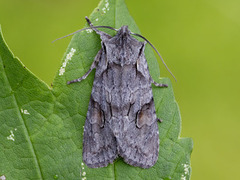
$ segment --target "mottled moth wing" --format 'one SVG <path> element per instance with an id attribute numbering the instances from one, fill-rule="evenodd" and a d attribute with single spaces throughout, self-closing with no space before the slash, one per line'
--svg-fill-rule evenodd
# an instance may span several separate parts
<path id="1" fill-rule="evenodd" d="M 92 95 L 90 101 L 89 105 L 89 109 L 85 123 L 84 130 L 83 151 L 83 161 L 90 167 L 95 168 L 100 167 L 104 167 L 111 163 L 118 157 L 117 150 L 117 145 L 116 140 L 109 126 L 109 124 L 105 124 L 104 119 L 104 113 L 101 109 L 99 103 L 93 100 Z"/>
<path id="2" fill-rule="evenodd" d="M 120 157 L 121 155 L 127 163 L 134 166 L 138 166 L 144 168 L 148 168 L 154 165 L 158 159 L 159 145 L 159 137 L 157 120 L 153 98 L 149 71 L 148 70 L 147 63 L 144 54 L 144 45 L 142 45 L 142 48 L 138 54 L 136 65 L 136 70 L 133 76 L 128 81 L 128 85 L 130 97 L 128 113 L 123 122 L 124 126 L 122 135 L 121 140 L 118 145 Z M 128 74 L 125 75 L 128 76 Z"/>
<path id="3" fill-rule="evenodd" d="M 89 70 L 83 77 L 69 82 L 78 82 L 86 78 L 93 68 L 96 68 L 95 76 L 85 124 L 84 128 L 83 151 L 83 161 L 90 167 L 94 168 L 106 166 L 119 156 L 123 158 L 125 162 L 131 165 L 144 168 L 148 168 L 154 165 L 158 159 L 159 145 L 159 136 L 158 127 L 151 85 L 153 83 L 158 86 L 163 87 L 167 86 L 155 83 L 150 76 L 146 59 L 144 55 L 145 43 L 137 40 L 131 36 L 127 26 L 122 26 L 114 37 L 112 37 L 105 33 L 94 28 L 89 20 L 86 19 L 95 32 L 100 35 L 102 42 L 102 47 Z"/>
<path id="4" fill-rule="evenodd" d="M 92 69 L 94 64 L 97 66 L 91 95 L 88 110 L 86 119 L 84 127 L 83 152 L 83 161 L 90 167 L 95 168 L 100 167 L 104 167 L 113 162 L 118 156 L 117 149 L 117 145 L 115 136 L 114 136 L 109 123 L 106 123 L 109 118 L 110 120 L 110 107 L 107 101 L 106 93 L 104 85 L 104 79 L 103 75 L 107 68 L 106 50 L 103 47 L 98 53 L 91 67 Z M 101 38 L 106 40 L 112 37 L 103 32 L 101 32 Z"/>

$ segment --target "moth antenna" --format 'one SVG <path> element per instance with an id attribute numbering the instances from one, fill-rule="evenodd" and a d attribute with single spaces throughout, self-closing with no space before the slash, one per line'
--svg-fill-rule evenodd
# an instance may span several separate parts
<path id="1" fill-rule="evenodd" d="M 168 71 L 172 76 L 175 80 L 176 81 L 177 81 L 175 77 L 166 64 L 162 57 L 158 51 L 153 45 L 151 42 L 141 35 L 139 34 L 131 33 L 131 34 L 139 37 L 145 40 L 156 52 L 160 58 L 162 62 Z"/>
<path id="2" fill-rule="evenodd" d="M 92 22 L 90 20 L 86 15 L 85 18 L 90 27 L 94 29 L 93 26 Z"/>
<path id="3" fill-rule="evenodd" d="M 115 28 L 108 26 L 93 26 L 89 27 L 81 29 L 69 34 L 62 37 L 58 38 L 51 42 L 53 43 L 58 40 L 62 39 L 75 34 L 82 31 L 89 29 L 98 28 L 105 28 L 117 31 Z"/>
<path id="4" fill-rule="evenodd" d="M 96 28 L 95 29 L 96 25 L 95 27 L 90 20 L 86 15 L 85 18 L 90 27 L 98 34 L 101 36 L 102 32 Z M 110 27 L 110 29 L 117 31 L 119 31 L 117 29 Z M 109 27 L 109 26 L 108 25 L 108 27 Z"/>

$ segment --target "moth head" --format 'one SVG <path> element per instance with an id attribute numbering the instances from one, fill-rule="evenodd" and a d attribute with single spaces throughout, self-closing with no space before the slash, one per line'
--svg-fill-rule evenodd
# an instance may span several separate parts
<path id="1" fill-rule="evenodd" d="M 132 33 L 131 32 L 128 28 L 128 26 L 122 26 L 118 31 L 118 35 L 127 36 L 128 36 Z"/>

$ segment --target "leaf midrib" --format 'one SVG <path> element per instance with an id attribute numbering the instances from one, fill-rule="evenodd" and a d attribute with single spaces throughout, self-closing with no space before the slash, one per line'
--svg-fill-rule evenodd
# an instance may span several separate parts
<path id="1" fill-rule="evenodd" d="M 15 95 L 15 93 L 12 93 L 12 96 L 14 100 L 14 102 L 13 102 L 15 106 L 18 110 L 17 111 L 18 117 L 20 117 L 20 121 L 22 121 L 23 126 L 24 124 L 23 130 L 25 133 L 23 134 L 27 134 L 26 137 L 26 141 L 27 139 L 29 146 L 30 144 L 30 150 L 32 151 L 33 157 L 34 160 L 37 166 L 37 170 L 39 175 L 40 175 L 40 179 L 43 179 L 43 176 L 39 161 L 39 160 L 36 154 L 36 151 L 30 137 L 30 134 L 26 124 L 23 116 L 18 107 L 20 107 L 20 106 L 17 101 L 17 99 Z M 13 90 L 11 86 L 6 72 L 4 66 L 3 68 L 3 73 L 7 81 L 8 85 L 10 88 L 11 92 L 14 92 L 13 91 Z M 0 59 L 3 63 L 3 59 L 1 55 L 0 54 Z M 11 55 L 14 60 L 15 58 L 12 53 Z M 2 36 L 3 43 L 4 42 L 5 42 L 3 38 Z"/>

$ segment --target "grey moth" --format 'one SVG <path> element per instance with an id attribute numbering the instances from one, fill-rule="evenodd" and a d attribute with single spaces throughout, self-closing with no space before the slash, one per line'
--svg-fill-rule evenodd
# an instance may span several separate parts
<path id="1" fill-rule="evenodd" d="M 90 68 L 86 74 L 79 78 L 68 82 L 68 84 L 79 82 L 85 79 L 95 67 L 96 71 L 94 81 L 84 128 L 83 149 L 83 161 L 89 167 L 93 168 L 104 167 L 113 162 L 117 157 L 122 157 L 124 161 L 130 165 L 145 168 L 150 168 L 155 164 L 158 158 L 159 150 L 159 140 L 158 119 L 156 115 L 151 85 L 152 83 L 159 87 L 167 87 L 167 84 L 159 84 L 154 81 L 150 75 L 146 59 L 144 53 L 146 42 L 140 42 L 131 35 L 138 35 L 131 32 L 127 26 L 122 26 L 113 37 L 97 28 L 102 27 L 113 29 L 114 28 L 103 26 L 93 26 L 89 19 L 86 17 L 88 23 L 91 29 L 101 36 L 101 48 L 97 54 Z"/>

